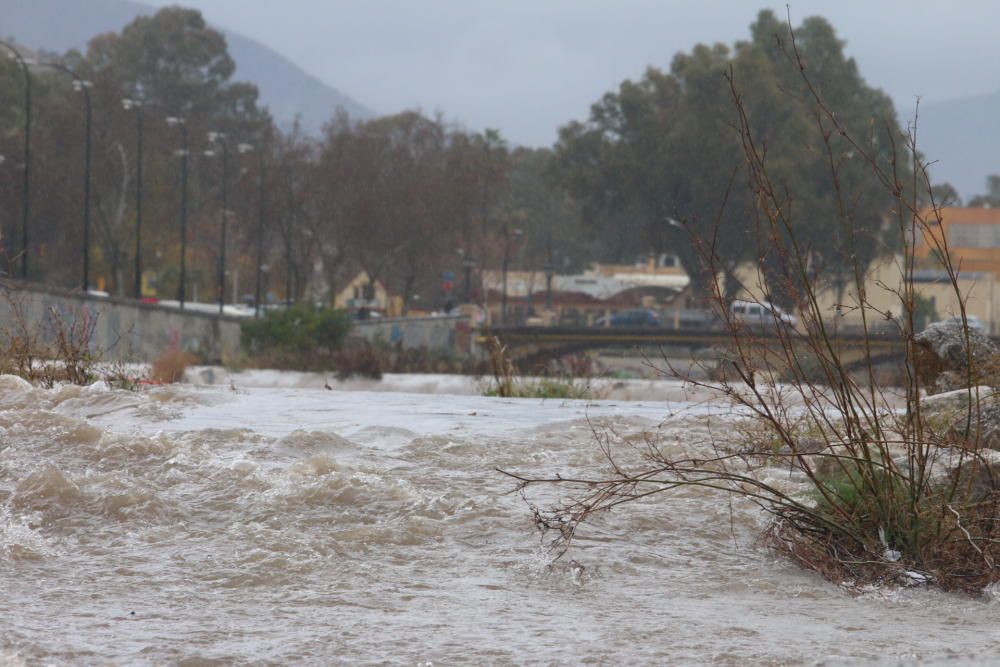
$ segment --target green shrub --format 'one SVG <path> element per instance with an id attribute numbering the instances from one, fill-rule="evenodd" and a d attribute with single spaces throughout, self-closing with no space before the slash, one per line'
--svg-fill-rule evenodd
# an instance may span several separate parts
<path id="1" fill-rule="evenodd" d="M 242 343 L 247 353 L 252 357 L 262 357 L 274 360 L 287 360 L 279 366 L 298 366 L 304 363 L 322 365 L 324 359 L 332 359 L 333 353 L 341 347 L 349 331 L 351 324 L 348 314 L 341 309 L 321 308 L 301 304 L 285 309 L 267 312 L 263 318 L 244 322 L 242 326 Z"/>

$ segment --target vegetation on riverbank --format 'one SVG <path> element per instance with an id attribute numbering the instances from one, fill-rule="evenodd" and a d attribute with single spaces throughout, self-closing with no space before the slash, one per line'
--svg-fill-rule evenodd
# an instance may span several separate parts
<path id="1" fill-rule="evenodd" d="M 487 342 L 489 352 L 491 373 L 485 384 L 483 391 L 483 395 L 510 398 L 577 399 L 592 399 L 597 397 L 589 375 L 580 373 L 528 378 L 518 372 L 506 349 L 496 337 L 490 337 Z"/>
<path id="2" fill-rule="evenodd" d="M 350 318 L 343 309 L 317 308 L 300 304 L 288 309 L 269 311 L 262 319 L 243 322 L 242 329 L 245 358 L 239 364 L 252 367 L 305 371 L 329 371 L 343 379 L 352 376 L 379 378 L 385 373 L 437 373 L 482 374 L 488 371 L 488 364 L 484 360 L 462 357 L 445 351 L 422 349 L 409 349 L 380 340 L 370 341 L 350 336 Z"/>
<path id="3" fill-rule="evenodd" d="M 977 592 L 1000 580 L 996 561 L 1000 551 L 1000 453 L 986 447 L 986 432 L 997 425 L 974 382 L 969 327 L 960 327 L 958 346 L 965 358 L 967 395 L 957 418 L 943 422 L 927 403 L 926 386 L 913 361 L 919 355 L 916 324 L 924 307 L 914 294 L 915 243 L 931 243 L 959 299 L 958 276 L 945 240 L 930 232 L 942 220 L 913 130 L 901 135 L 894 122 L 873 119 L 861 135 L 828 105 L 824 77 L 801 52 L 790 24 L 775 36 L 775 48 L 798 81 L 783 78 L 784 92 L 811 117 L 816 141 L 803 149 L 823 156 L 832 195 L 823 203 L 834 226 L 818 258 L 797 223 L 818 213 L 810 207 L 798 209 L 795 182 L 783 178 L 785 164 L 774 159 L 760 127 L 751 120 L 758 111 L 732 68 L 725 72 L 734 111 L 732 120 L 741 148 L 755 231 L 763 247 L 757 281 L 775 291 L 801 315 L 796 327 L 775 317 L 772 330 L 781 344 L 775 349 L 725 313 L 732 351 L 718 385 L 688 381 L 714 390 L 737 409 L 731 419 L 747 420 L 751 427 L 703 443 L 647 441 L 643 448 L 610 435 L 600 441 L 606 465 L 602 472 L 540 475 L 507 471 L 525 497 L 535 488 L 556 486 L 571 499 L 551 504 L 530 503 L 539 528 L 556 536 L 552 546 L 565 551 L 579 528 L 594 515 L 674 490 L 695 487 L 719 491 L 756 504 L 772 517 L 763 538 L 771 548 L 853 590 L 872 584 L 933 584 L 944 589 Z M 834 326 L 819 305 L 819 292 L 837 288 L 844 308 L 857 312 L 865 324 L 879 320 L 891 323 L 905 342 L 905 378 L 901 389 L 878 384 L 876 356 L 870 351 L 860 363 L 849 365 L 841 356 Z M 880 309 L 865 291 L 865 261 L 855 248 L 880 242 L 898 251 L 901 284 L 884 288 L 898 296 L 898 308 Z M 891 199 L 879 238 L 855 223 L 854 210 L 873 183 Z M 715 235 L 691 235 L 707 276 L 729 275 L 715 251 Z M 859 160 L 872 176 L 862 187 L 843 165 Z M 731 288 L 709 279 L 708 286 L 718 304 L 724 307 Z M 816 271 L 829 257 L 840 270 Z M 898 166 L 915 165 L 914 175 Z"/>
<path id="4" fill-rule="evenodd" d="M 33 384 L 48 388 L 61 384 L 87 385 L 101 380 L 113 387 L 134 390 L 140 385 L 142 378 L 123 361 L 105 361 L 105 352 L 92 343 L 98 317 L 83 309 L 73 312 L 62 312 L 52 309 L 38 319 L 28 314 L 26 305 L 15 292 L 4 290 L 0 304 L 5 316 L 0 328 L 0 374 L 15 375 Z"/>

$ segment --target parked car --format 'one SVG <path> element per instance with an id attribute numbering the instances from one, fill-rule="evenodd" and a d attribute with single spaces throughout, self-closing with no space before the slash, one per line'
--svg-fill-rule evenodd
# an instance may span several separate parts
<path id="1" fill-rule="evenodd" d="M 663 315 L 664 326 L 680 330 L 699 331 L 718 331 L 724 328 L 723 322 L 718 312 L 706 309 L 686 308 L 682 308 L 674 310 L 668 310 Z"/>
<path id="2" fill-rule="evenodd" d="M 594 327 L 630 327 L 634 328 L 647 327 L 659 327 L 661 323 L 659 315 L 655 311 L 648 309 L 632 309 L 612 314 L 609 321 L 607 317 L 600 317 L 594 323 Z"/>
<path id="3" fill-rule="evenodd" d="M 731 319 L 753 329 L 762 330 L 773 330 L 779 325 L 786 325 L 793 328 L 797 325 L 797 319 L 792 315 L 784 311 L 778 306 L 766 301 L 749 301 L 735 300 L 730 304 L 729 311 Z"/>

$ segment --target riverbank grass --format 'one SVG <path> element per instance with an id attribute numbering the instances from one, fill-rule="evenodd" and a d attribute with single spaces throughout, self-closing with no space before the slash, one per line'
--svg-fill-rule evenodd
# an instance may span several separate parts
<path id="1" fill-rule="evenodd" d="M 561 376 L 526 377 L 519 373 L 509 356 L 506 347 L 494 336 L 487 340 L 490 363 L 491 375 L 484 384 L 483 396 L 511 398 L 569 399 L 593 399 L 597 397 L 590 378 L 565 375 Z"/>

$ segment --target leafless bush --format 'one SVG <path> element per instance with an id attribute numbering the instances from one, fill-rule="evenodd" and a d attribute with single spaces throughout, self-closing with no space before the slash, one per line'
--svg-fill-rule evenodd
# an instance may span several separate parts
<path id="1" fill-rule="evenodd" d="M 38 316 L 30 312 L 29 301 L 25 294 L 9 289 L 4 289 L 1 303 L 7 315 L 0 327 L 0 373 L 16 375 L 32 383 L 50 388 L 58 383 L 85 385 L 101 378 L 114 387 L 133 389 L 138 387 L 140 380 L 123 362 L 103 362 L 104 351 L 94 346 L 94 335 L 99 316 L 84 308 L 67 311 L 52 307 Z"/>
<path id="2" fill-rule="evenodd" d="M 195 361 L 194 356 L 183 350 L 177 345 L 170 345 L 152 363 L 149 373 L 150 380 L 156 383 L 172 384 L 183 380 L 187 367 Z"/>
<path id="3" fill-rule="evenodd" d="M 52 308 L 49 312 L 49 324 L 54 340 L 52 354 L 62 372 L 62 377 L 71 384 L 84 385 L 92 383 L 96 378 L 95 368 L 98 356 L 91 349 L 91 343 L 98 318 L 85 309 L 68 318 Z"/>
<path id="4" fill-rule="evenodd" d="M 786 54 L 801 74 L 808 94 L 801 102 L 809 106 L 822 135 L 838 211 L 847 239 L 853 238 L 848 202 L 852 196 L 841 183 L 835 143 L 844 142 L 871 167 L 872 178 L 893 194 L 895 235 L 901 248 L 900 286 L 882 286 L 899 297 L 901 317 L 875 305 L 867 294 L 865 269 L 854 260 L 844 306 L 860 315 L 860 363 L 849 363 L 846 344 L 824 313 L 808 251 L 796 239 L 788 193 L 774 180 L 764 147 L 759 144 L 735 78 L 728 76 L 750 181 L 760 217 L 758 228 L 779 263 L 777 271 L 800 319 L 795 325 L 774 315 L 765 332 L 752 330 L 731 316 L 722 290 L 716 282 L 713 292 L 729 333 L 730 351 L 712 385 L 691 381 L 717 390 L 754 424 L 730 443 L 714 440 L 696 447 L 664 447 L 650 441 L 638 446 L 606 434 L 598 438 L 608 469 L 592 474 L 535 476 L 508 471 L 521 494 L 554 485 L 570 491 L 570 499 L 551 505 L 531 504 L 538 527 L 555 533 L 554 547 L 564 551 L 583 522 L 597 514 L 680 487 L 720 491 L 755 502 L 773 519 L 763 537 L 770 546 L 834 581 L 860 584 L 887 582 L 933 582 L 943 588 L 976 591 L 1000 579 L 995 563 L 998 553 L 999 456 L 983 448 L 978 429 L 946 429 L 926 411 L 920 378 L 913 368 L 916 300 L 914 285 L 915 242 L 922 238 L 935 250 L 961 303 L 957 271 L 943 235 L 933 233 L 942 220 L 911 130 L 889 165 L 877 160 L 870 141 L 852 136 L 813 86 L 793 36 Z M 901 389 L 880 385 L 877 348 L 884 338 L 871 332 L 876 320 L 891 322 L 904 357 Z M 981 417 L 980 399 L 969 371 L 965 418 L 970 425 Z M 793 492 L 760 470 L 777 463 L 789 470 L 799 489 Z M 709 273 L 719 275 L 712 239 L 694 238 Z M 903 183 L 895 166 L 905 158 L 915 165 L 913 183 Z M 894 143 L 898 140 L 887 127 L 878 140 Z M 917 200 L 917 190 L 927 190 L 926 203 Z"/>
<path id="5" fill-rule="evenodd" d="M 548 375 L 536 378 L 526 378 L 519 373 L 505 346 L 494 336 L 487 340 L 492 378 L 483 389 L 484 395 L 511 398 L 594 399 L 596 392 L 591 384 L 591 378 L 586 375 Z"/>

